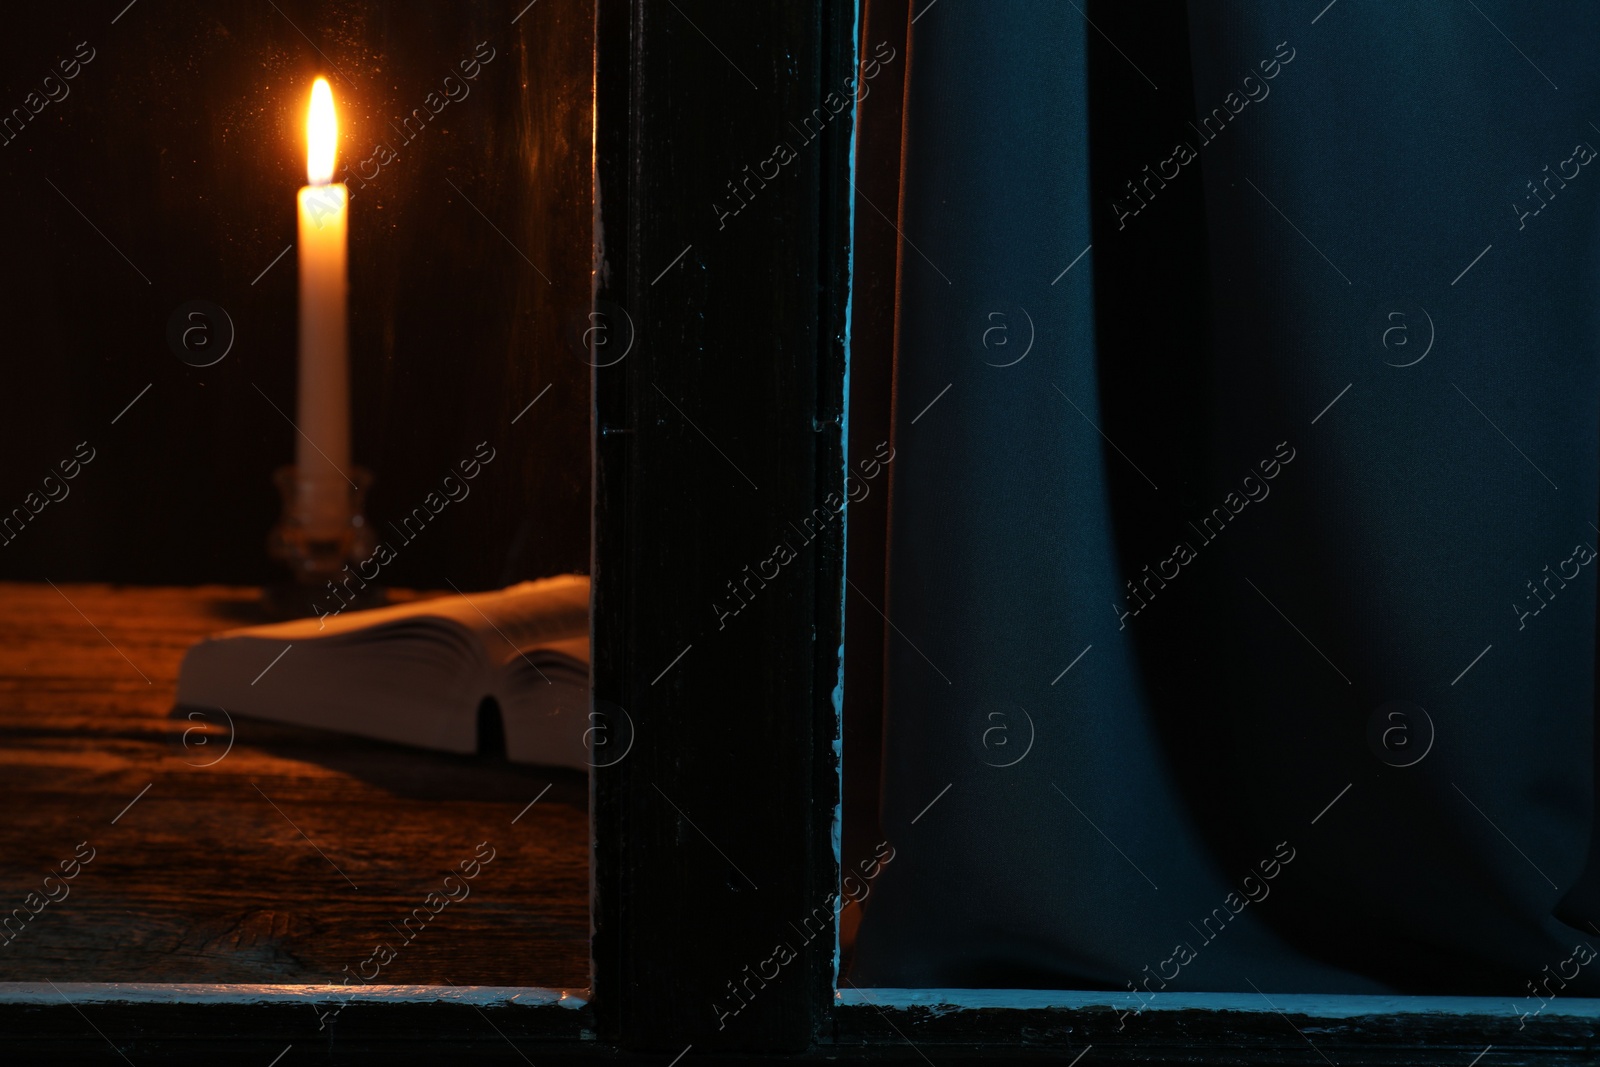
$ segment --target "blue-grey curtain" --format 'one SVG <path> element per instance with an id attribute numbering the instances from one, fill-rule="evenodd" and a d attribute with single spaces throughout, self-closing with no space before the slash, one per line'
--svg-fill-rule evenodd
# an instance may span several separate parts
<path id="1" fill-rule="evenodd" d="M 1568 993 L 1600 990 L 1599 967 L 1570 966 L 1577 945 L 1600 945 L 1600 897 L 1587 871 L 1593 818 L 1597 487 L 1600 8 L 1545 0 L 1405 3 L 1370 0 L 1192 0 L 1190 4 L 1077 6 L 1048 0 L 938 0 L 917 15 L 908 56 L 892 478 L 882 824 L 896 851 L 867 902 L 852 978 L 858 984 L 1507 994 L 1560 969 Z"/>

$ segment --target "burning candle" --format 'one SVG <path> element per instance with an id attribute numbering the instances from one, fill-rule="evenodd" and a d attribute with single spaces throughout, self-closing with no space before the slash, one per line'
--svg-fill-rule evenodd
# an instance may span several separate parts
<path id="1" fill-rule="evenodd" d="M 347 309 L 347 250 L 348 194 L 346 185 L 333 182 L 338 128 L 329 82 L 319 76 L 313 86 L 307 120 L 308 184 L 298 192 L 299 332 L 298 429 L 296 457 L 300 520 L 312 536 L 335 537 L 350 521 L 350 488 L 346 473 L 350 465 Z"/>

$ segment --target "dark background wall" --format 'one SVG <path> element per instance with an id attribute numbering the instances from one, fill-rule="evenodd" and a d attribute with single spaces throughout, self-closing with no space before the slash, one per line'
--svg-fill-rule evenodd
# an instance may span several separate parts
<path id="1" fill-rule="evenodd" d="M 340 177 L 352 186 L 350 238 L 353 458 L 377 476 L 367 513 L 399 552 L 383 579 L 394 585 L 479 587 L 588 566 L 589 368 L 580 356 L 591 286 L 593 6 L 578 0 L 539 0 L 517 18 L 521 3 L 381 4 L 343 0 L 111 1 L 18 8 L 0 39 L 0 118 L 22 109 L 0 140 L 0 195 L 9 207 L 0 226 L 0 513 L 9 513 L 85 440 L 96 458 L 0 552 L 0 579 L 258 583 L 276 576 L 263 544 L 280 510 L 271 472 L 294 457 L 296 282 L 296 236 L 295 190 L 305 182 L 304 110 L 314 76 L 329 77 L 341 116 Z M 228 356 L 209 368 L 187 366 L 168 345 L 168 323 L 178 306 L 199 298 L 223 308 L 236 333 Z M 409 512 L 485 440 L 497 453 L 463 500 L 449 504 L 412 544 L 399 545 L 385 523 Z M 396 155 L 380 168 L 364 162 L 382 142 Z M 67 82 L 58 61 L 93 55 Z M 494 51 L 470 81 L 458 65 Z M 401 123 L 416 107 L 428 118 L 408 136 Z"/>

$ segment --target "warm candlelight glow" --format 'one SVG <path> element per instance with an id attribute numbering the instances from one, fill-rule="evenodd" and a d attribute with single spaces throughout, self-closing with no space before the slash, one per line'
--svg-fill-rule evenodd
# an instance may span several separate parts
<path id="1" fill-rule="evenodd" d="M 334 174 L 338 127 L 330 86 L 326 78 L 318 77 L 314 82 L 307 119 L 307 172 L 309 184 L 324 185 L 331 181 Z"/>

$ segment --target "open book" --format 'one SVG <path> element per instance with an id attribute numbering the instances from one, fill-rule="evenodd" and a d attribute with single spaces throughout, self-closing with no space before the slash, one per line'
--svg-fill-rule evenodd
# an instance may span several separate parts
<path id="1" fill-rule="evenodd" d="M 388 607 L 230 631 L 203 640 L 187 650 L 180 670 L 177 703 L 460 753 L 495 747 L 502 735 L 505 754 L 512 760 L 585 769 L 589 766 L 589 579 L 583 576 L 562 576 L 519 584 L 497 592 L 454 595 Z"/>

